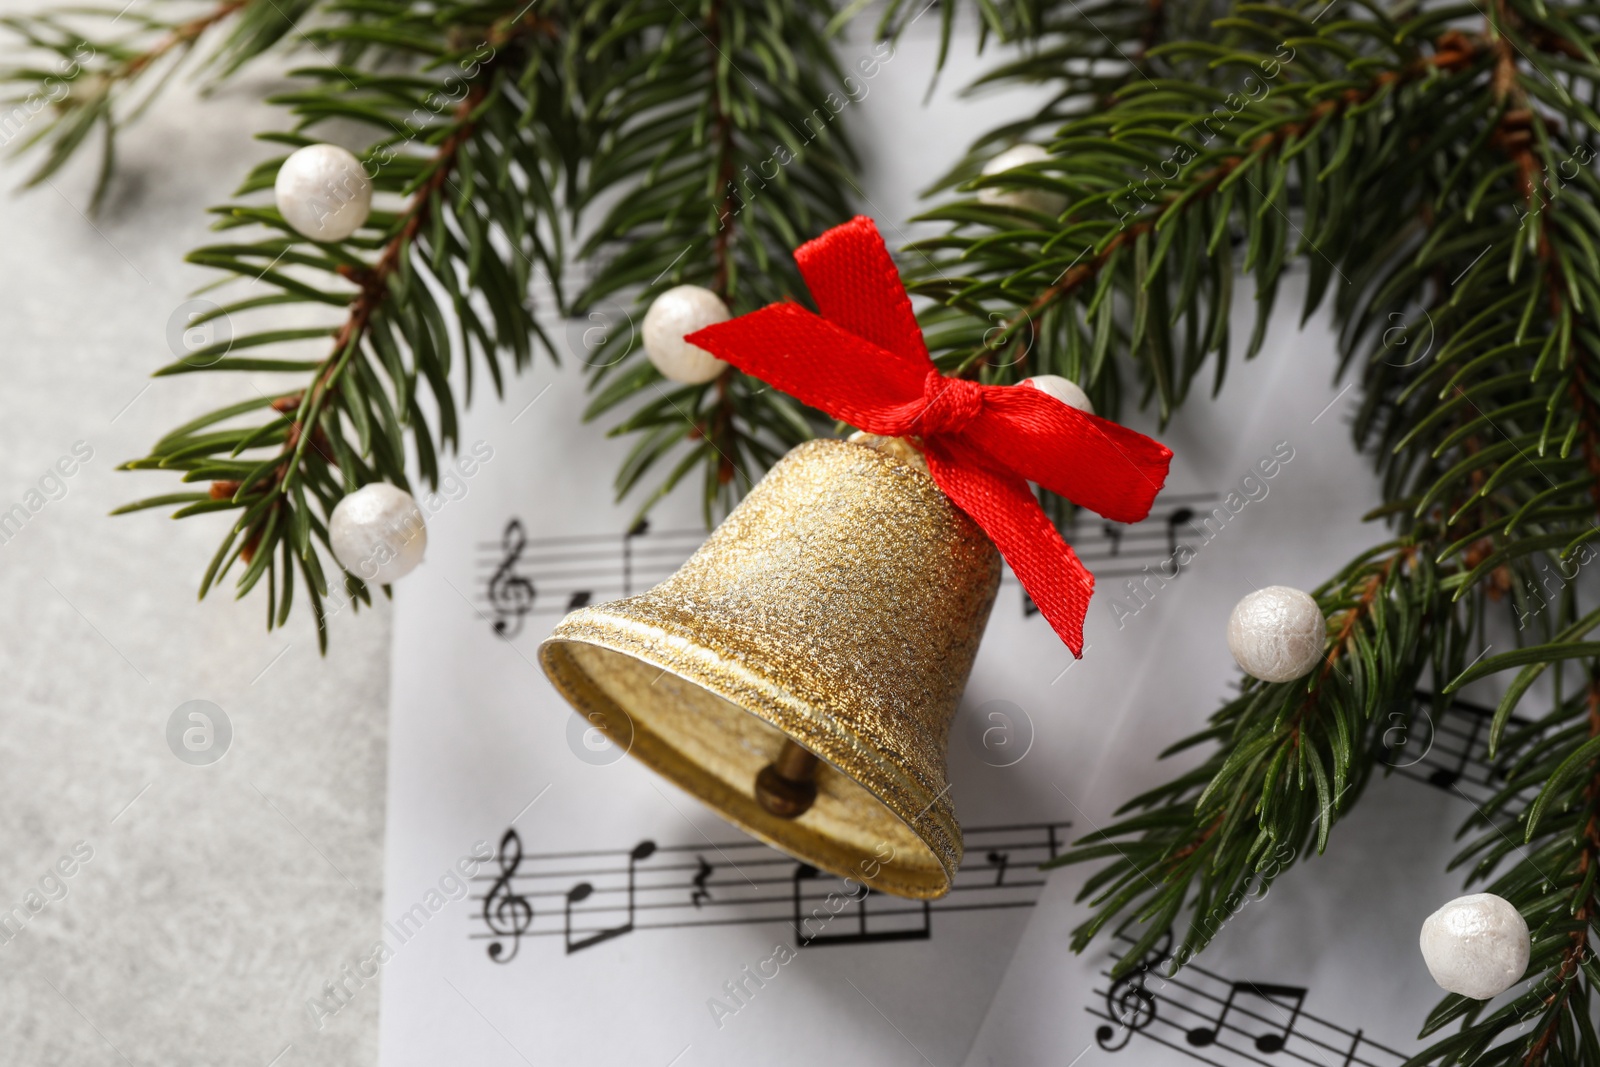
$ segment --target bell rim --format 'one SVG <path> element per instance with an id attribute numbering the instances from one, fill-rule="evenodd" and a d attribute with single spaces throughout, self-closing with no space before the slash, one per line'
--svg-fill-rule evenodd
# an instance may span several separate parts
<path id="1" fill-rule="evenodd" d="M 607 611 L 609 604 L 580 609 L 569 614 L 539 646 L 538 659 L 544 672 L 563 697 L 580 712 L 616 710 L 633 725 L 633 743 L 628 753 L 691 794 L 714 806 L 718 814 L 757 839 L 819 869 L 904 899 L 939 899 L 949 893 L 964 852 L 961 831 L 949 796 L 949 780 L 912 823 L 891 804 L 892 784 L 910 779 L 857 739 L 828 712 L 798 699 L 744 664 L 724 658 L 685 635 Z M 797 742 L 862 789 L 915 837 L 943 872 L 942 884 L 931 886 L 880 877 L 867 878 L 858 870 L 814 856 L 796 856 L 795 848 L 715 803 L 707 792 L 754 800 L 710 775 L 692 773 L 692 764 L 671 744 L 616 702 L 564 648 L 570 645 L 589 645 L 631 657 L 717 696 Z M 830 739 L 845 744 L 872 772 L 870 781 L 839 765 L 820 744 Z M 694 673 L 665 661 L 650 639 L 673 641 L 679 653 L 692 652 L 691 662 L 704 658 L 708 669 Z M 830 726 L 797 734 L 791 727 L 812 725 L 825 720 Z M 928 822 L 931 832 L 921 831 L 915 823 Z"/>

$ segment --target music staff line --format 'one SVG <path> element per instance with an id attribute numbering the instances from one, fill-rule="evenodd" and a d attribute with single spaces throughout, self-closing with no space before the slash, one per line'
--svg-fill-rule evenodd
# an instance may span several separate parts
<path id="1" fill-rule="evenodd" d="M 757 915 L 722 918 L 711 917 L 677 922 L 635 922 L 632 931 L 644 931 L 742 925 L 761 925 L 782 924 L 793 928 L 794 924 L 791 914 Z M 1035 901 L 1015 901 L 964 905 L 933 902 L 927 910 L 938 913 L 987 912 L 1035 907 Z M 921 904 L 900 908 L 874 908 L 870 916 L 875 920 L 908 916 L 921 916 L 925 910 Z M 561 929 L 524 931 L 522 938 L 561 937 L 568 932 Z M 473 941 L 494 940 L 505 935 L 485 932 L 468 934 L 468 939 Z M 598 932 L 608 927 L 578 925 L 571 928 L 573 934 Z M 791 903 L 791 897 L 772 898 L 786 905 Z M 635 911 L 642 912 L 648 908 L 641 904 Z M 895 941 L 914 938 L 896 937 Z"/>
<path id="2" fill-rule="evenodd" d="M 940 899 L 947 900 L 956 893 L 981 891 L 994 888 L 1017 889 L 1043 888 L 1047 882 L 1043 879 L 967 885 L 952 885 L 949 896 Z M 791 898 L 786 894 L 780 896 L 758 897 L 742 897 L 730 903 L 746 906 L 789 902 Z M 524 892 L 519 895 L 531 902 L 538 899 L 566 899 L 567 891 Z M 683 905 L 670 903 L 637 903 L 633 910 L 637 912 L 680 909 Z M 777 879 L 758 879 L 752 884 L 758 892 L 765 886 L 791 886 L 793 875 Z M 708 883 L 711 889 L 741 888 L 753 883 L 730 879 L 725 881 Z M 610 911 L 626 911 L 626 904 L 613 907 L 599 907 L 588 909 L 588 914 L 597 915 Z M 618 895 L 625 893 L 625 889 L 594 890 L 593 895 L 613 894 Z M 479 903 L 492 899 L 489 894 L 469 896 L 472 901 Z M 945 910 L 952 910 L 957 906 L 949 905 Z M 711 903 L 720 903 L 713 897 Z"/>
<path id="3" fill-rule="evenodd" d="M 736 841 L 711 842 L 702 844 L 661 845 L 655 850 L 661 854 L 674 853 L 692 854 L 713 851 L 720 855 L 743 851 L 751 851 L 766 854 L 765 859 L 747 862 L 795 863 L 793 859 L 775 851 L 769 846 L 753 838 L 746 838 Z M 966 838 L 1007 832 L 1038 830 L 1052 831 L 1071 826 L 1071 822 L 1032 822 L 967 828 L 964 834 Z M 526 857 L 529 861 L 597 857 L 624 857 L 628 855 L 628 849 L 609 848 L 607 849 L 571 850 L 533 854 Z M 478 881 L 493 880 L 492 876 L 478 875 L 473 880 Z M 987 844 L 981 847 L 994 847 Z"/>
<path id="4" fill-rule="evenodd" d="M 626 867 L 596 867 L 596 868 L 520 874 L 512 875 L 513 879 L 522 880 L 595 877 L 625 873 Z M 736 863 L 727 860 L 727 865 L 742 870 L 759 867 L 792 866 L 797 862 L 791 857 L 776 855 Z M 724 855 L 731 846 L 658 846 L 656 852 L 680 851 L 692 855 L 709 852 L 717 852 Z M 1015 851 L 1046 847 L 1036 843 L 1014 841 L 983 845 L 992 852 Z M 789 881 L 788 876 L 780 879 L 740 879 L 708 883 L 712 885 L 758 885 Z M 700 869 L 698 864 L 659 865 L 652 866 L 653 872 L 661 874 Z M 997 869 L 998 865 L 992 862 L 987 864 L 962 866 L 961 871 Z M 500 880 L 491 875 L 477 875 L 471 880 L 477 882 L 494 882 Z M 526 857 L 530 860 L 548 860 L 560 857 L 550 854 Z M 530 891 L 526 896 L 549 895 Z M 615 855 L 615 852 L 606 852 L 601 855 Z"/>
<path id="5" fill-rule="evenodd" d="M 1172 978 L 1157 974 L 1154 969 L 1166 961 L 1171 944 L 1170 932 L 1160 947 L 1147 956 L 1139 970 L 1092 992 L 1104 998 L 1105 1008 L 1088 1007 L 1089 1014 L 1106 1022 L 1096 1030 L 1096 1042 L 1107 1051 L 1121 1051 L 1137 1035 L 1212 1067 L 1229 1067 L 1238 1062 L 1275 1067 L 1294 1061 L 1318 1067 L 1397 1067 L 1409 1057 L 1368 1037 L 1362 1027 L 1352 1031 L 1303 1010 L 1310 988 L 1277 983 L 1233 980 L 1191 963 Z M 1194 975 L 1227 988 L 1226 996 L 1209 991 L 1187 975 Z M 1270 1006 L 1274 1015 L 1244 1005 L 1242 997 Z M 1212 1049 L 1236 1058 L 1224 1063 L 1199 1050 Z M 1119 934 L 1116 939 L 1131 946 L 1133 939 Z M 1159 1022 L 1163 1028 L 1159 1034 L 1150 1031 Z M 1240 1039 L 1250 1048 L 1229 1043 Z M 1261 1032 L 1246 1027 L 1260 1023 Z M 1305 1056 L 1298 1046 L 1309 1046 Z M 1100 974 L 1109 980 L 1109 969 Z"/>
<path id="6" fill-rule="evenodd" d="M 1412 715 L 1402 727 L 1392 727 L 1378 738 L 1385 763 L 1401 776 L 1462 796 L 1479 804 L 1504 787 L 1505 771 L 1487 756 L 1487 728 L 1494 715 L 1493 709 L 1455 698 L 1436 718 L 1431 712 L 1432 696 L 1418 690 Z M 1426 747 L 1413 760 L 1405 755 L 1420 732 L 1417 728 L 1423 716 L 1431 722 L 1431 730 L 1417 743 Z M 1526 721 L 1514 716 L 1508 725 L 1511 730 L 1523 725 Z M 1398 729 L 1401 735 L 1397 742 L 1390 742 L 1389 735 Z M 1463 786 L 1471 787 L 1477 798 L 1467 793 Z"/>
<path id="7" fill-rule="evenodd" d="M 629 850 L 585 850 L 525 856 L 516 830 L 507 829 L 497 854 L 500 874 L 474 877 L 473 881 L 490 883 L 486 892 L 472 895 L 482 926 L 468 934 L 469 940 L 487 940 L 489 959 L 505 964 L 516 956 L 523 938 L 562 936 L 568 955 L 640 930 L 780 922 L 793 928 L 801 946 L 930 939 L 933 914 L 1033 907 L 1044 879 L 1006 876 L 1014 860 L 1031 867 L 1058 854 L 1067 823 L 1041 823 L 970 829 L 967 838 L 981 842 L 971 853 L 985 855 L 987 862 L 965 865 L 957 873 L 951 895 L 937 901 L 905 902 L 828 875 L 753 841 L 706 846 L 682 845 L 660 847 L 646 838 Z M 740 879 L 712 879 L 718 867 L 706 859 L 705 852 L 716 852 L 721 862 L 741 872 Z M 790 867 L 788 875 L 750 879 L 745 870 L 756 867 Z M 728 852 L 746 853 L 759 850 L 741 864 L 730 859 Z M 829 926 L 850 905 L 855 912 L 837 927 Z M 662 864 L 651 862 L 666 853 L 681 861 Z M 554 869 L 521 870 L 524 865 L 557 864 Z M 847 904 L 823 909 L 823 903 L 843 897 Z M 566 888 L 545 889 L 554 881 Z"/>
<path id="8" fill-rule="evenodd" d="M 557 615 L 615 597 L 627 597 L 670 576 L 707 537 L 705 529 L 653 530 L 645 519 L 623 534 L 528 537 L 520 519 L 513 517 L 507 521 L 499 540 L 477 544 L 481 594 L 478 600 L 494 613 L 493 630 L 502 637 L 516 637 L 529 615 Z M 1102 581 L 1140 576 L 1150 565 L 1176 559 L 1187 526 L 1191 529 L 1206 517 L 1195 510 L 1220 498 L 1216 492 L 1172 494 L 1162 500 L 1166 510 L 1139 523 L 1127 525 L 1083 518 L 1066 531 L 1066 539 L 1085 563 L 1095 568 Z M 1008 568 L 1002 575 L 1002 585 L 1017 585 Z"/>

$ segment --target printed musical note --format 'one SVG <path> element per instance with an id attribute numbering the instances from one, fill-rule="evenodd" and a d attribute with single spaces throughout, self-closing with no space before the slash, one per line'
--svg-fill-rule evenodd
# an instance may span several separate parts
<path id="1" fill-rule="evenodd" d="M 1134 1034 L 1147 1028 L 1157 1018 L 1157 1002 L 1155 997 L 1146 987 L 1147 978 L 1151 970 L 1167 960 L 1173 935 L 1168 931 L 1157 946 L 1146 955 L 1134 971 L 1113 982 L 1105 996 L 1107 1017 L 1115 1021 L 1115 1025 L 1103 1024 L 1096 1028 L 1095 1038 L 1101 1048 L 1110 1051 L 1118 1051 L 1130 1042 Z M 1120 1033 L 1121 1042 L 1114 1041 Z"/>
<path id="2" fill-rule="evenodd" d="M 1179 558 L 1179 549 L 1188 547 L 1180 544 L 1178 538 L 1178 527 L 1193 520 L 1195 513 L 1193 509 L 1188 507 L 1177 507 L 1169 514 L 1166 521 L 1167 541 L 1168 552 L 1175 573 L 1182 569 L 1183 563 Z"/>
<path id="3" fill-rule="evenodd" d="M 1260 998 L 1280 1009 L 1277 998 L 1293 1001 L 1292 1011 L 1281 1033 L 1270 1033 L 1257 1036 L 1254 1043 L 1259 1052 L 1274 1053 L 1283 1049 L 1300 1014 L 1308 990 L 1302 987 L 1244 981 L 1237 981 L 1232 984 L 1223 1006 L 1212 1027 L 1191 1028 L 1186 1035 L 1189 1044 L 1198 1047 L 1210 1046 L 1216 1042 L 1238 995 L 1242 993 Z"/>
<path id="4" fill-rule="evenodd" d="M 510 640 L 519 634 L 526 617 L 559 617 L 573 610 L 640 591 L 668 577 L 704 540 L 708 532 L 702 528 L 656 531 L 643 521 L 623 533 L 545 537 L 526 536 L 527 524 L 514 517 L 507 522 L 500 537 L 477 544 L 478 602 L 498 634 Z"/>
<path id="5" fill-rule="evenodd" d="M 497 617 L 493 624 L 494 632 L 504 638 L 514 637 L 522 628 L 524 617 L 532 610 L 536 597 L 535 585 L 528 579 L 515 573 L 515 567 L 528 542 L 519 519 L 513 518 L 506 525 L 502 538 L 501 547 L 505 555 L 500 565 L 488 582 L 488 597 Z"/>
<path id="6" fill-rule="evenodd" d="M 1455 698 L 1441 704 L 1425 691 L 1417 691 L 1409 718 L 1397 710 L 1389 715 L 1392 724 L 1375 739 L 1381 761 L 1399 775 L 1438 788 L 1478 805 L 1502 788 L 1507 768 L 1492 761 L 1488 753 L 1485 728 L 1492 718 L 1494 710 Z M 1513 716 L 1508 725 L 1512 731 L 1527 724 L 1525 719 Z"/>
<path id="7" fill-rule="evenodd" d="M 696 909 L 701 907 L 703 901 L 710 899 L 711 895 L 707 887 L 707 882 L 713 871 L 713 867 L 701 856 L 696 855 L 698 869 L 692 880 L 693 888 L 691 895 L 691 902 Z"/>
<path id="8" fill-rule="evenodd" d="M 1474 755 L 1473 750 L 1484 722 L 1484 717 L 1472 716 L 1470 730 L 1454 767 L 1441 767 L 1433 770 L 1429 776 L 1429 783 L 1441 788 L 1449 789 L 1461 779 L 1469 760 Z"/>
<path id="9" fill-rule="evenodd" d="M 656 852 L 657 846 L 653 841 L 645 840 L 636 845 L 630 853 L 627 871 L 627 904 L 625 921 L 618 925 L 601 929 L 577 940 L 573 939 L 573 906 L 586 900 L 595 892 L 593 884 L 587 882 L 576 883 L 566 894 L 565 921 L 565 941 L 567 955 L 633 932 L 635 919 L 636 872 L 637 864 L 649 858 Z"/>
<path id="10" fill-rule="evenodd" d="M 819 879 L 820 873 L 814 866 L 802 863 L 796 866 L 793 877 L 794 926 L 802 948 L 817 945 L 860 944 L 894 941 L 927 940 L 931 935 L 931 910 L 929 901 L 912 902 L 912 913 L 920 912 L 921 926 L 898 926 L 891 928 L 870 929 L 871 902 L 880 895 L 860 884 L 855 890 L 842 893 L 834 891 L 818 898 L 808 911 L 803 901 L 803 884 Z M 833 922 L 852 906 L 856 909 L 852 920 L 835 927 Z M 904 909 L 896 909 L 895 916 L 907 914 Z M 835 908 L 833 900 L 848 902 Z"/>
<path id="11" fill-rule="evenodd" d="M 1102 525 L 1103 532 L 1110 544 L 1110 556 L 1114 558 L 1120 555 L 1125 526 L 1105 521 Z"/>
<path id="12" fill-rule="evenodd" d="M 523 522 L 512 517 L 497 540 L 478 544 L 480 601 L 497 634 L 510 640 L 521 632 L 526 616 L 554 616 L 621 596 L 632 595 L 667 578 L 705 541 L 706 529 L 658 530 L 642 519 L 623 533 L 528 538 Z M 1144 575 L 1154 568 L 1169 578 L 1176 574 L 1180 527 L 1218 496 L 1214 493 L 1189 493 L 1164 496 L 1166 510 L 1133 524 L 1070 524 L 1062 532 L 1082 560 L 1104 581 Z M 1002 575 L 1002 585 L 1018 590 L 1025 619 L 1039 613 L 1009 569 Z"/>
<path id="13" fill-rule="evenodd" d="M 1006 871 L 1009 861 L 1009 854 L 997 851 L 990 851 L 987 856 L 988 861 L 996 870 L 995 886 L 1003 885 Z"/>
<path id="14" fill-rule="evenodd" d="M 975 913 L 1034 907 L 1047 876 L 1037 866 L 1058 855 L 1068 822 L 969 826 L 964 833 L 969 861 L 956 872 L 951 893 L 935 902 L 909 901 L 877 894 L 866 897 L 858 881 L 846 881 L 825 872 L 799 869 L 794 860 L 753 839 L 725 840 L 709 845 L 724 861 L 711 865 L 706 841 L 570 852 L 523 855 L 506 839 L 510 884 L 500 884 L 488 870 L 473 879 L 477 889 L 492 889 L 497 900 L 512 889 L 533 907 L 525 913 L 516 905 L 502 905 L 503 920 L 521 919 L 520 938 L 551 938 L 577 952 L 630 932 L 763 923 L 819 936 L 794 943 L 798 948 L 932 938 L 931 912 L 942 911 L 956 925 Z M 506 940 L 475 911 L 471 939 Z M 715 882 L 714 874 L 727 865 L 745 876 Z M 1006 857 L 1001 870 L 990 854 Z M 475 905 L 487 898 L 474 894 Z"/>
<path id="15" fill-rule="evenodd" d="M 1310 992 L 1304 987 L 1263 982 L 1233 981 L 1192 962 L 1171 975 L 1158 967 L 1169 958 L 1173 937 L 1170 929 L 1130 974 L 1112 980 L 1112 971 L 1101 971 L 1110 984 L 1094 993 L 1104 1001 L 1087 1006 L 1087 1012 L 1105 1023 L 1096 1029 L 1096 1042 L 1108 1052 L 1123 1049 L 1137 1036 L 1211 1067 L 1259 1067 L 1267 1062 L 1256 1055 L 1284 1053 L 1284 1061 L 1344 1067 L 1403 1067 L 1409 1056 L 1369 1038 L 1365 1029 L 1345 1028 L 1303 1009 Z M 1137 942 L 1128 932 L 1113 935 L 1125 952 Z M 1229 1041 L 1234 1034 L 1250 1039 L 1253 1049 Z M 1290 1036 L 1295 1037 L 1296 1049 L 1286 1049 Z M 1265 1005 L 1251 1010 L 1254 997 Z"/>
<path id="16" fill-rule="evenodd" d="M 488 958 L 499 963 L 508 963 L 516 955 L 522 935 L 532 926 L 535 912 L 526 897 L 513 891 L 511 881 L 522 861 L 522 848 L 519 836 L 513 829 L 508 829 L 502 838 L 496 855 L 501 871 L 483 901 L 482 918 L 491 932 L 501 938 L 509 938 L 511 946 L 509 953 L 505 952 L 503 941 L 498 939 L 491 942 L 487 949 Z"/>

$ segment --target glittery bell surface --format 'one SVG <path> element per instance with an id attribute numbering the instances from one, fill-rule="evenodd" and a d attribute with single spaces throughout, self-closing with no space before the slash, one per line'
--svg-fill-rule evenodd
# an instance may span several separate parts
<path id="1" fill-rule="evenodd" d="M 944 896 L 963 853 L 946 775 L 946 739 L 995 597 L 1000 574 L 999 557 L 984 533 L 946 498 L 924 471 L 889 451 L 846 441 L 823 440 L 802 444 L 779 462 L 674 576 L 644 595 L 578 610 L 567 616 L 540 648 L 540 663 L 564 697 L 636 756 L 748 832 L 819 868 L 905 898 Z M 788 738 L 820 757 L 815 804 L 792 821 L 769 813 L 754 798 L 755 777 L 778 753 Z"/>

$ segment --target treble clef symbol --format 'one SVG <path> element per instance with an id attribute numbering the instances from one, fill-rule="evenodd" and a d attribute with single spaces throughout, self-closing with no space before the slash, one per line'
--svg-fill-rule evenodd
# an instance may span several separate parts
<path id="1" fill-rule="evenodd" d="M 510 939 L 510 952 L 506 954 L 502 941 L 496 939 L 488 946 L 487 953 L 491 960 L 500 963 L 508 963 L 517 953 L 522 935 L 531 927 L 534 917 L 533 908 L 525 896 L 515 893 L 510 884 L 522 860 L 522 848 L 520 839 L 514 829 L 508 829 L 502 839 L 496 856 L 502 872 L 484 898 L 483 918 L 490 931 L 499 937 Z"/>
<path id="2" fill-rule="evenodd" d="M 535 586 L 531 580 L 515 573 L 515 566 L 528 541 L 518 518 L 512 518 L 505 527 L 501 548 L 507 554 L 488 582 L 488 596 L 498 617 L 493 625 L 495 633 L 504 638 L 514 637 L 521 631 L 524 617 L 533 609 L 536 595 Z"/>
<path id="3" fill-rule="evenodd" d="M 1118 1051 L 1131 1041 L 1133 1034 L 1147 1028 L 1157 1018 L 1157 1004 L 1155 996 L 1145 987 L 1149 972 L 1168 958 L 1172 937 L 1170 930 L 1164 936 L 1160 944 L 1141 960 L 1136 970 L 1114 982 L 1106 993 L 1106 1012 L 1117 1025 L 1100 1025 L 1095 1032 L 1096 1042 L 1105 1050 Z M 1120 1033 L 1121 1041 L 1115 1042 Z"/>

